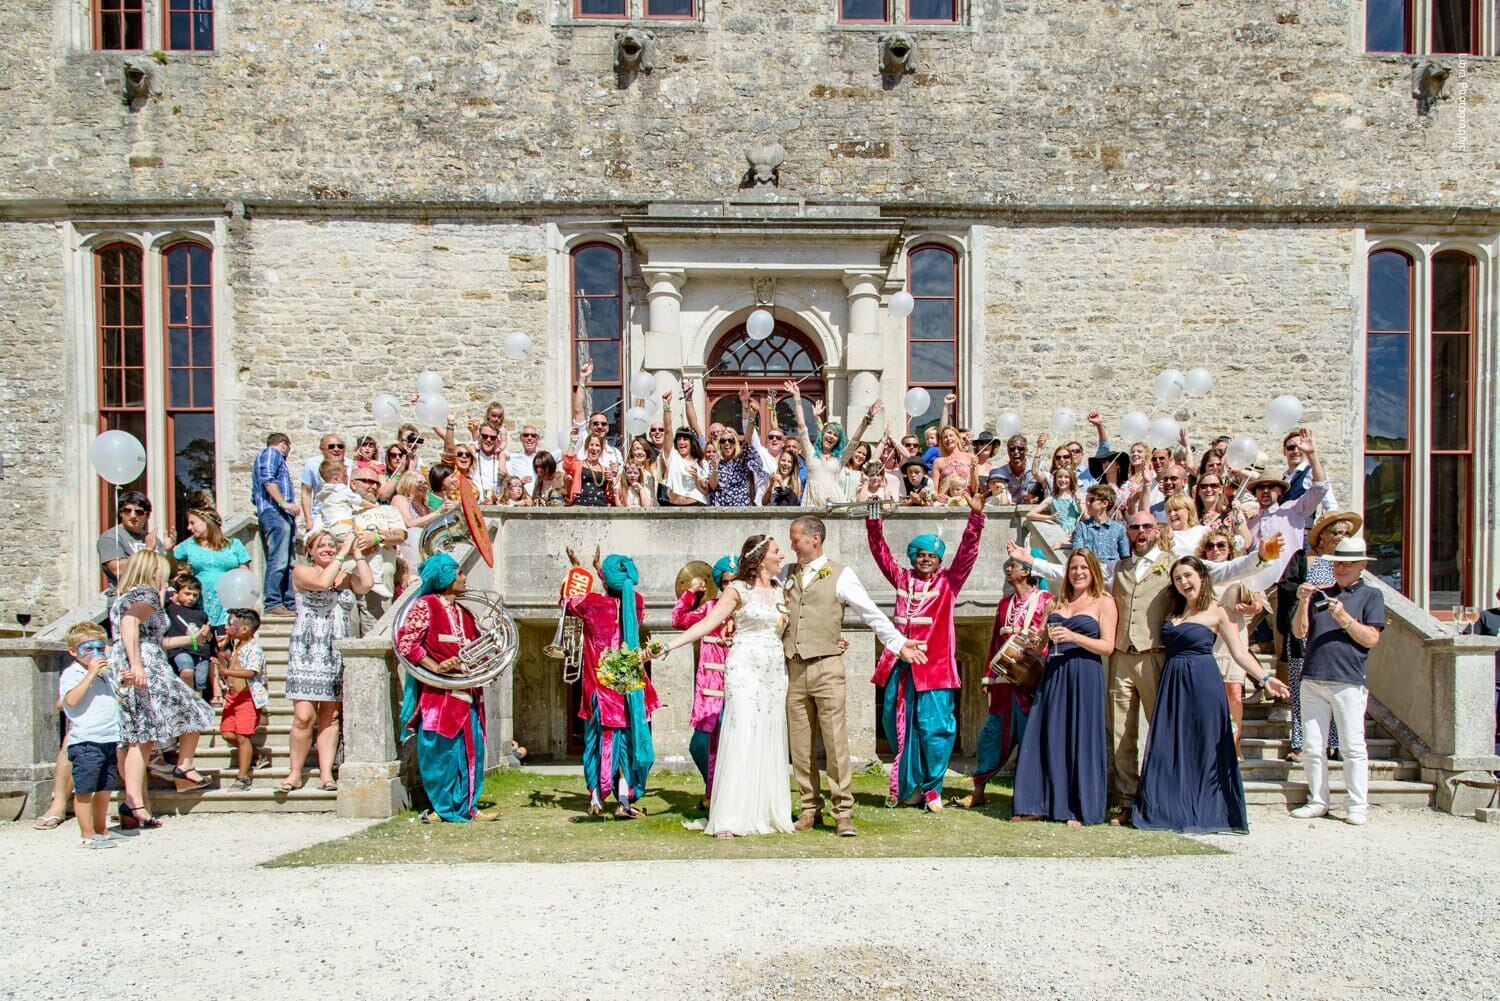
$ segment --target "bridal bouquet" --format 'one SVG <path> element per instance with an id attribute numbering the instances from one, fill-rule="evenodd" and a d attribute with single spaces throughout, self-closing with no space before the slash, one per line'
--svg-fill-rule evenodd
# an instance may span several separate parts
<path id="1" fill-rule="evenodd" d="M 646 673 L 639 652 L 635 648 L 615 647 L 607 651 L 601 656 L 596 672 L 600 684 L 609 689 L 625 695 L 644 687 L 646 683 Z M 643 645 L 653 658 L 664 656 L 666 652 L 665 645 L 656 640 L 649 640 Z"/>

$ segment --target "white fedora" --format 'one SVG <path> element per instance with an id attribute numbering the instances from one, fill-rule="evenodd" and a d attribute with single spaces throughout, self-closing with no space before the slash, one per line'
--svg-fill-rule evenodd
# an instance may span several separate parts
<path id="1" fill-rule="evenodd" d="M 1357 535 L 1350 535 L 1339 541 L 1332 554 L 1322 558 L 1332 562 L 1343 562 L 1347 563 L 1362 562 L 1367 562 L 1369 558 L 1363 538 Z"/>

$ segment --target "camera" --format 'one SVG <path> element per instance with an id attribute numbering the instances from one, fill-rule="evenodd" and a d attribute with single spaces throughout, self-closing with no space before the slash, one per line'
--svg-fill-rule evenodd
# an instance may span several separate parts
<path id="1" fill-rule="evenodd" d="M 405 440 L 409 446 L 419 446 L 424 443 L 425 439 L 414 434 L 408 434 Z"/>
<path id="2" fill-rule="evenodd" d="M 1328 610 L 1330 600 L 1326 593 L 1320 592 L 1309 601 L 1309 608 L 1311 613 L 1316 613 Z"/>

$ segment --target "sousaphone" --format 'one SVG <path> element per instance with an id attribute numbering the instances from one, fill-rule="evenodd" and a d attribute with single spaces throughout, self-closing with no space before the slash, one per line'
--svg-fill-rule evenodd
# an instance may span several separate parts
<path id="1" fill-rule="evenodd" d="M 477 489 L 468 477 L 460 475 L 458 491 L 460 507 L 441 516 L 423 530 L 419 545 L 424 558 L 443 552 L 451 553 L 460 543 L 471 543 L 487 565 L 493 567 L 493 553 L 490 538 L 480 509 Z"/>
<path id="2" fill-rule="evenodd" d="M 457 690 L 481 687 L 497 679 L 514 665 L 519 649 L 519 632 L 515 622 L 498 594 L 480 591 L 467 591 L 457 597 L 456 602 L 473 614 L 480 635 L 459 650 L 459 669 L 451 673 L 437 673 L 408 660 L 396 644 L 396 656 L 407 671 L 424 683 L 439 689 Z M 412 587 L 409 598 L 405 598 L 395 620 L 393 635 L 399 636 L 420 591 Z"/>

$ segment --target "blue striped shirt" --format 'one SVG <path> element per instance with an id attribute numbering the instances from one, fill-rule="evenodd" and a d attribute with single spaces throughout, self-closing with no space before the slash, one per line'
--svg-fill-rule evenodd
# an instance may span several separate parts
<path id="1" fill-rule="evenodd" d="M 281 511 L 280 505 L 264 490 L 267 484 L 276 484 L 284 501 L 291 501 L 293 496 L 291 476 L 284 456 L 278 448 L 266 447 L 257 455 L 252 468 L 252 502 L 258 515 L 271 511 Z"/>

